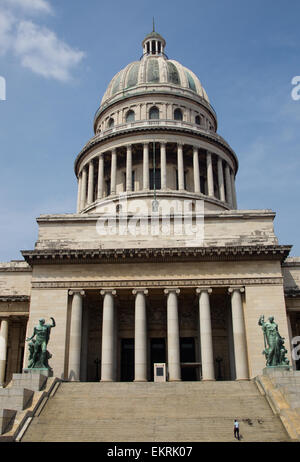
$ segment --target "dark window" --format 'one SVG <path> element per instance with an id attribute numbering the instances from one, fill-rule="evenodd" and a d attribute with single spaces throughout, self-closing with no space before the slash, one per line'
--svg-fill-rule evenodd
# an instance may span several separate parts
<path id="1" fill-rule="evenodd" d="M 156 168 L 155 171 L 155 189 L 161 189 L 161 170 Z M 154 188 L 154 169 L 150 169 L 149 174 L 150 190 L 153 190 Z"/>
<path id="2" fill-rule="evenodd" d="M 109 196 L 111 192 L 111 183 L 109 178 L 107 181 L 106 179 L 106 195 Z"/>
<path id="3" fill-rule="evenodd" d="M 201 124 L 201 120 L 199 115 L 198 114 L 195 118 L 195 123 L 199 125 Z"/>
<path id="4" fill-rule="evenodd" d="M 159 119 L 159 109 L 155 106 L 151 108 L 149 112 L 149 119 Z"/>
<path id="5" fill-rule="evenodd" d="M 176 110 L 175 108 L 174 115 L 174 119 L 177 120 L 182 121 L 183 119 L 182 111 L 178 108 Z"/>
<path id="6" fill-rule="evenodd" d="M 108 127 L 111 128 L 114 126 L 114 119 L 112 118 L 110 118 L 108 122 Z"/>
<path id="7" fill-rule="evenodd" d="M 134 122 L 135 120 L 135 112 L 133 110 L 129 110 L 126 115 L 126 122 Z"/>

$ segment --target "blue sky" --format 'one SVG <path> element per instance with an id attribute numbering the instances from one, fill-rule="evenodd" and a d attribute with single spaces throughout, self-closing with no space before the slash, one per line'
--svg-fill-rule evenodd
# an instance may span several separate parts
<path id="1" fill-rule="evenodd" d="M 200 79 L 218 116 L 219 132 L 230 144 L 238 156 L 240 165 L 236 180 L 239 209 L 271 209 L 276 211 L 275 230 L 281 244 L 293 244 L 291 255 L 300 255 L 299 177 L 300 165 L 300 101 L 292 98 L 292 78 L 300 75 L 300 2 L 296 0 L 205 0 L 150 0 L 116 0 L 109 2 L 98 0 L 0 0 L 0 75 L 6 79 L 6 101 L 0 101 L 0 153 L 1 157 L 0 184 L 0 262 L 21 258 L 20 249 L 33 249 L 38 229 L 35 218 L 44 213 L 73 213 L 76 208 L 77 187 L 73 167 L 74 159 L 83 146 L 93 134 L 92 127 L 93 117 L 108 84 L 115 73 L 132 61 L 139 59 L 142 53 L 141 43 L 145 35 L 152 30 L 152 17 L 155 16 L 156 29 L 167 40 L 166 54 L 194 71 Z"/>

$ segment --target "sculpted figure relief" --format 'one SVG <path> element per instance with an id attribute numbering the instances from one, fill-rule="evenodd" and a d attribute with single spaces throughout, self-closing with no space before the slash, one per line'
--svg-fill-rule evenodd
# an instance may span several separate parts
<path id="1" fill-rule="evenodd" d="M 49 341 L 51 328 L 56 326 L 54 318 L 49 318 L 52 320 L 52 324 L 45 324 L 45 319 L 39 319 L 39 325 L 34 327 L 33 335 L 25 340 L 29 342 L 29 355 L 28 368 L 43 368 L 50 369 L 48 362 L 52 355 L 47 351 L 47 345 Z"/>
<path id="2" fill-rule="evenodd" d="M 271 315 L 265 323 L 264 316 L 265 315 L 261 315 L 259 319 L 258 323 L 262 328 L 264 336 L 264 342 L 265 348 L 262 353 L 266 356 L 266 366 L 272 366 L 289 365 L 289 360 L 285 357 L 287 352 L 287 351 L 284 345 L 284 338 L 280 336 L 278 329 L 278 325 L 275 323 L 273 315 L 272 317 Z"/>

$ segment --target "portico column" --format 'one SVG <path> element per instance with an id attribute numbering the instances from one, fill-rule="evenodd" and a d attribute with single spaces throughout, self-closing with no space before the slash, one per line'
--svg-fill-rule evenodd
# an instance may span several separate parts
<path id="1" fill-rule="evenodd" d="M 115 339 L 115 324 L 114 301 L 114 295 L 116 295 L 116 290 L 101 290 L 101 295 L 104 296 L 103 305 L 102 339 L 101 381 L 108 382 L 115 380 L 114 373 L 115 367 L 115 353 L 114 349 Z"/>
<path id="2" fill-rule="evenodd" d="M 179 333 L 178 307 L 178 303 L 177 296 L 181 291 L 178 289 L 165 289 L 164 292 L 167 296 L 167 330 L 168 352 L 168 363 L 169 381 L 180 381 L 181 379 L 180 352 Z"/>
<path id="3" fill-rule="evenodd" d="M 0 388 L 4 388 L 5 374 L 7 358 L 7 354 L 8 332 L 8 318 L 2 318 L 1 322 L 0 331 Z"/>
<path id="4" fill-rule="evenodd" d="M 113 149 L 111 153 L 111 188 L 110 193 L 111 195 L 116 194 L 116 177 L 117 159 L 117 154 L 116 149 Z"/>
<path id="5" fill-rule="evenodd" d="M 235 177 L 233 171 L 231 171 L 231 182 L 232 198 L 232 204 L 235 210 L 236 208 L 237 210 L 237 201 L 236 196 L 235 181 Z"/>
<path id="6" fill-rule="evenodd" d="M 130 145 L 127 146 L 126 165 L 126 191 L 128 192 L 132 191 L 132 146 Z"/>
<path id="7" fill-rule="evenodd" d="M 232 198 L 232 189 L 230 172 L 230 168 L 228 164 L 226 164 L 225 169 L 225 175 L 227 199 L 227 203 L 232 207 L 233 203 Z"/>
<path id="8" fill-rule="evenodd" d="M 224 181 L 223 166 L 223 162 L 221 157 L 218 157 L 218 164 L 217 162 L 218 168 L 218 179 L 219 193 L 220 199 L 221 201 L 225 201 L 225 192 Z"/>
<path id="9" fill-rule="evenodd" d="M 89 165 L 88 182 L 88 194 L 87 203 L 90 204 L 93 202 L 94 183 L 94 165 L 93 161 L 90 161 Z"/>
<path id="10" fill-rule="evenodd" d="M 193 165 L 194 183 L 194 192 L 196 193 L 200 193 L 200 177 L 199 162 L 198 149 L 197 147 L 193 147 Z"/>
<path id="11" fill-rule="evenodd" d="M 80 174 L 78 174 L 78 187 L 77 204 L 77 214 L 80 210 L 81 200 L 81 188 L 82 188 L 81 184 L 82 180 L 82 175 Z"/>
<path id="12" fill-rule="evenodd" d="M 211 322 L 211 316 L 209 295 L 213 292 L 211 288 L 199 288 L 195 290 L 199 295 L 199 312 L 200 334 L 201 353 L 202 375 L 202 380 L 215 380 L 214 362 L 213 353 L 212 331 Z"/>
<path id="13" fill-rule="evenodd" d="M 178 144 L 177 147 L 177 159 L 178 179 L 178 189 L 180 190 L 184 190 L 184 172 L 183 153 L 183 146 L 182 144 Z"/>
<path id="14" fill-rule="evenodd" d="M 149 147 L 148 143 L 145 143 L 143 146 L 143 188 L 144 190 L 148 190 L 149 188 Z"/>
<path id="15" fill-rule="evenodd" d="M 97 195 L 97 199 L 101 199 L 103 197 L 104 183 L 104 156 L 102 152 L 99 157 L 98 166 L 98 176 Z"/>
<path id="16" fill-rule="evenodd" d="M 134 381 L 147 381 L 147 332 L 146 309 L 146 295 L 148 294 L 148 290 L 133 290 L 132 292 L 135 296 L 135 356 L 134 354 L 135 362 L 135 377 Z"/>
<path id="17" fill-rule="evenodd" d="M 207 179 L 208 191 L 208 195 L 212 197 L 214 196 L 214 184 L 213 175 L 212 160 L 212 156 L 210 152 L 207 152 Z"/>
<path id="18" fill-rule="evenodd" d="M 246 341 L 246 334 L 245 329 L 243 309 L 242 300 L 242 293 L 244 292 L 244 288 L 240 287 L 234 287 L 227 289 L 231 295 L 232 323 L 233 333 L 234 350 L 235 358 L 236 380 L 244 380 L 249 378 L 248 363 Z"/>
<path id="19" fill-rule="evenodd" d="M 85 166 L 82 170 L 82 179 L 81 202 L 81 210 L 85 208 L 86 202 L 87 184 L 87 171 Z"/>
<path id="20" fill-rule="evenodd" d="M 160 143 L 160 155 L 161 173 L 161 188 L 162 190 L 166 189 L 166 143 L 162 143 L 164 142 Z"/>
<path id="21" fill-rule="evenodd" d="M 69 354 L 69 370 L 68 377 L 70 381 L 80 381 L 80 371 L 81 349 L 82 327 L 82 315 L 83 299 L 84 291 L 69 291 L 69 295 L 73 296 L 72 300 L 71 315 L 70 333 Z"/>

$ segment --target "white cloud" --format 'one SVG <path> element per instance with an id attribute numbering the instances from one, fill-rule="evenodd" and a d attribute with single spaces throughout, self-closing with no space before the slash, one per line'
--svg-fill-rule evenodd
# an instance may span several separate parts
<path id="1" fill-rule="evenodd" d="M 83 52 L 72 48 L 67 44 L 59 39 L 54 32 L 45 27 L 41 27 L 29 21 L 23 21 L 18 24 L 14 47 L 15 52 L 20 58 L 22 66 L 30 69 L 34 72 L 47 78 L 53 78 L 60 81 L 67 81 L 71 79 L 71 70 L 85 57 Z"/>
<path id="2" fill-rule="evenodd" d="M 7 11 L 4 11 L 0 10 L 0 56 L 5 54 L 9 49 L 11 45 L 12 37 L 12 32 L 15 21 L 15 19 L 11 13 Z"/>
<path id="3" fill-rule="evenodd" d="M 52 8 L 50 4 L 47 0 L 4 0 L 4 1 L 8 6 L 13 7 L 19 8 L 25 12 L 34 13 L 48 13 L 48 14 L 53 12 Z"/>
<path id="4" fill-rule="evenodd" d="M 55 32 L 46 27 L 42 27 L 28 18 L 28 13 L 53 13 L 52 7 L 47 0 L 3 0 L 7 5 L 6 9 L 0 9 L 0 56 L 10 52 L 19 58 L 21 65 L 35 73 L 46 78 L 51 78 L 62 82 L 66 82 L 72 80 L 72 73 L 75 67 L 81 62 L 85 55 L 85 53 L 72 47 L 57 36 Z M 23 10 L 27 13 L 23 15 L 21 10 Z"/>

